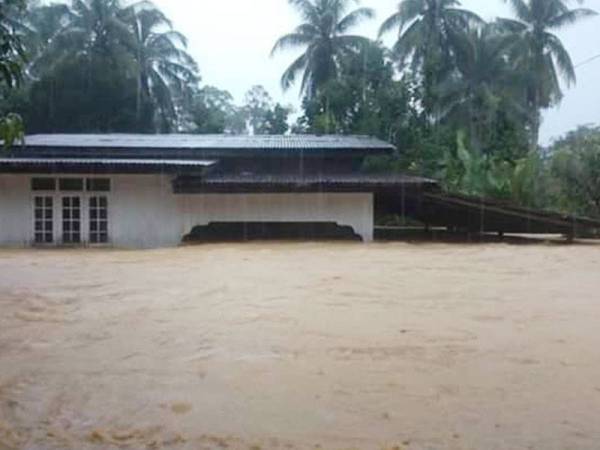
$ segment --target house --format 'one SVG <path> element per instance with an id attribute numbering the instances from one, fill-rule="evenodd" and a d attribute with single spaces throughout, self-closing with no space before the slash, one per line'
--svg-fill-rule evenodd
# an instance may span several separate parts
<path id="1" fill-rule="evenodd" d="M 161 135 L 57 135 L 28 135 L 24 143 L 0 154 L 0 246 L 105 245 L 140 248 L 176 246 L 194 230 L 216 224 L 309 224 L 313 227 L 324 224 L 350 229 L 365 242 L 373 239 L 376 196 L 436 189 L 436 182 L 422 178 L 397 175 L 374 176 L 362 173 L 361 166 L 367 156 L 389 154 L 395 150 L 390 144 L 373 138 L 354 136 L 259 136 Z"/>

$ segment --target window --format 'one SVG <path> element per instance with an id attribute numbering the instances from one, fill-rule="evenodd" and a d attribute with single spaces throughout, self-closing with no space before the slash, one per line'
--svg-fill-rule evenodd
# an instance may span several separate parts
<path id="1" fill-rule="evenodd" d="M 65 178 L 59 180 L 59 187 L 60 191 L 83 191 L 83 179 L 79 178 Z"/>
<path id="2" fill-rule="evenodd" d="M 63 244 L 76 244 L 81 243 L 81 198 L 74 196 L 76 197 L 62 197 L 62 226 Z"/>
<path id="3" fill-rule="evenodd" d="M 53 224 L 53 198 L 48 196 L 36 196 L 34 199 L 34 239 L 36 244 L 49 244 L 54 241 Z"/>
<path id="4" fill-rule="evenodd" d="M 57 242 L 67 245 L 88 242 L 92 244 L 109 244 L 108 203 L 108 193 L 111 189 L 112 180 L 108 178 L 72 178 L 32 177 L 30 181 L 32 191 L 41 194 L 33 196 L 34 208 L 34 229 L 32 235 L 36 244 L 49 244 Z M 56 220 L 56 237 L 54 231 Z"/>
<path id="5" fill-rule="evenodd" d="M 32 178 L 31 183 L 31 187 L 32 191 L 56 191 L 56 180 L 53 178 Z"/>
<path id="6" fill-rule="evenodd" d="M 90 228 L 89 233 L 89 239 L 91 244 L 103 244 L 109 242 L 108 227 L 108 200 L 106 196 L 95 196 L 89 198 L 89 224 Z"/>
<path id="7" fill-rule="evenodd" d="M 109 192 L 111 187 L 110 179 L 97 179 L 91 178 L 86 180 L 86 190 L 89 192 Z"/>

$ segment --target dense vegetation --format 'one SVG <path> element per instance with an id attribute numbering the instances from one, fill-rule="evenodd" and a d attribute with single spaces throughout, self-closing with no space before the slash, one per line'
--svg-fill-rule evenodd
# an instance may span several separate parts
<path id="1" fill-rule="evenodd" d="M 229 93 L 216 87 L 202 85 L 197 62 L 188 54 L 186 38 L 175 30 L 167 17 L 150 2 L 126 3 L 119 0 L 79 0 L 50 4 L 33 1 L 0 0 L 0 75 L 1 79 L 0 130 L 6 138 L 19 138 L 21 116 L 28 132 L 163 132 L 276 134 L 283 133 L 350 133 L 374 135 L 393 142 L 399 150 L 394 157 L 368 160 L 364 170 L 409 172 L 439 178 L 448 189 L 515 200 L 525 205 L 549 208 L 600 216 L 600 129 L 589 127 L 575 131 L 545 150 L 538 145 L 542 111 L 556 105 L 562 97 L 562 86 L 577 82 L 572 60 L 555 32 L 595 13 L 565 0 L 508 0 L 515 16 L 487 23 L 456 0 L 401 0 L 395 13 L 381 24 L 380 37 L 392 32 L 397 38 L 390 49 L 381 42 L 351 33 L 359 23 L 374 18 L 374 12 L 352 0 L 287 0 L 298 12 L 302 23 L 275 43 L 272 54 L 277 57 L 290 47 L 303 50 L 282 76 L 282 89 L 299 86 L 302 97 L 301 114 L 295 124 L 289 124 L 290 109 L 274 102 L 262 86 L 252 87 L 239 107 Z"/>

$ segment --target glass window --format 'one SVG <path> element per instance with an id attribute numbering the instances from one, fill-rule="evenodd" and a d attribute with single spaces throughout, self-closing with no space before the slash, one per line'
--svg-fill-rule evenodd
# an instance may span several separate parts
<path id="1" fill-rule="evenodd" d="M 56 180 L 53 178 L 31 178 L 31 189 L 34 191 L 56 191 Z"/>
<path id="2" fill-rule="evenodd" d="M 63 244 L 77 244 L 81 243 L 81 232 L 80 209 L 80 201 L 79 197 L 63 197 L 62 202 L 62 226 Z"/>
<path id="3" fill-rule="evenodd" d="M 90 197 L 89 202 L 89 235 L 90 243 L 95 244 L 104 244 L 109 242 L 108 229 L 108 201 L 107 197 L 101 196 L 96 197 Z"/>
<path id="4" fill-rule="evenodd" d="M 83 191 L 83 179 L 77 178 L 65 178 L 59 180 L 59 187 L 60 191 Z"/>
<path id="5" fill-rule="evenodd" d="M 34 202 L 34 239 L 36 244 L 48 244 L 54 242 L 53 227 L 53 197 L 35 197 Z"/>
<path id="6" fill-rule="evenodd" d="M 97 178 L 99 179 L 86 179 L 86 187 L 87 191 L 92 192 L 109 192 L 111 188 L 111 184 L 110 179 L 101 178 L 103 179 Z"/>

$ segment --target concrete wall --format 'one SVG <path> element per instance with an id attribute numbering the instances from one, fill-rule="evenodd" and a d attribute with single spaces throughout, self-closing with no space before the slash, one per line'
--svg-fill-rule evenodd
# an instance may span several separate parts
<path id="1" fill-rule="evenodd" d="M 32 197 L 30 189 L 30 177 L 19 175 L 0 175 L 0 245 L 7 246 L 28 246 L 32 238 L 33 220 Z"/>
<path id="2" fill-rule="evenodd" d="M 147 248 L 176 246 L 194 226 L 207 224 L 214 221 L 224 222 L 263 221 L 277 222 L 310 221 L 336 222 L 340 225 L 349 225 L 366 241 L 372 240 L 374 223 L 373 195 L 365 193 L 349 194 L 318 193 L 310 194 L 217 194 L 173 195 L 171 185 L 171 177 L 166 175 L 139 175 L 131 176 L 112 176 L 112 190 L 109 196 L 109 230 L 112 244 L 119 247 Z M 28 246 L 32 238 L 32 194 L 30 190 L 30 176 L 14 175 L 0 175 L 0 245 Z"/>

